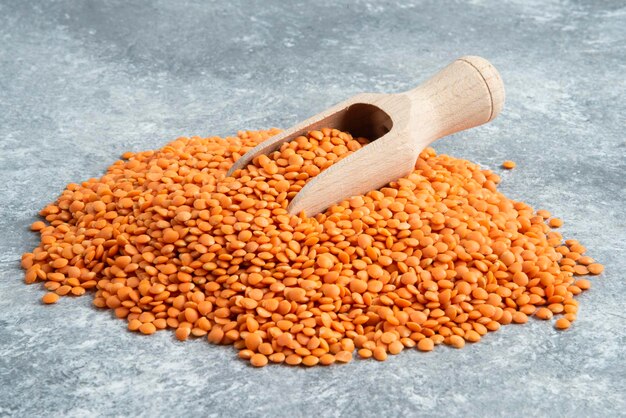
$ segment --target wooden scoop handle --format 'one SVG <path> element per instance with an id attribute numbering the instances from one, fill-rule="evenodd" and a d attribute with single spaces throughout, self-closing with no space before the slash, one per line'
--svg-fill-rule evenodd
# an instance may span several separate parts
<path id="1" fill-rule="evenodd" d="M 413 111 L 411 119 L 413 123 L 413 129 L 426 130 L 431 142 L 444 136 L 487 123 L 496 117 L 503 108 L 505 97 L 503 82 L 497 70 L 486 59 L 476 56 L 465 56 L 456 60 L 420 86 L 405 93 L 411 99 Z"/>

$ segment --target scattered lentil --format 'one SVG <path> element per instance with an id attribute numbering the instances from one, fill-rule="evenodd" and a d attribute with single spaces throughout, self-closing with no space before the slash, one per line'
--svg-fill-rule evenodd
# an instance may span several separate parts
<path id="1" fill-rule="evenodd" d="M 555 322 L 555 326 L 557 329 L 564 330 L 570 327 L 571 324 L 569 320 L 563 317 L 564 318 L 560 318 Z"/>
<path id="2" fill-rule="evenodd" d="M 563 221 L 561 219 L 557 218 L 553 218 L 549 220 L 549 226 L 552 228 L 558 228 L 562 226 L 563 225 Z"/>
<path id="3" fill-rule="evenodd" d="M 59 295 L 55 293 L 49 292 L 50 293 L 46 293 L 42 298 L 42 302 L 45 304 L 52 304 L 56 303 L 59 299 Z"/>
<path id="4" fill-rule="evenodd" d="M 590 274 L 597 275 L 601 274 L 604 270 L 604 266 L 601 264 L 596 263 L 592 263 L 587 266 L 587 268 Z"/>

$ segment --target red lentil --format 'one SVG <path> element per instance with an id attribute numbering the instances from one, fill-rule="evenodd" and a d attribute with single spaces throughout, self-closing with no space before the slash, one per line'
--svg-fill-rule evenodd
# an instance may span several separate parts
<path id="1" fill-rule="evenodd" d="M 417 344 L 417 348 L 421 351 L 432 351 L 434 348 L 434 343 L 432 339 L 428 338 L 422 338 Z"/>
<path id="2" fill-rule="evenodd" d="M 457 335 L 451 335 L 447 343 L 453 347 L 456 348 L 463 348 L 465 345 L 465 341 L 461 336 Z"/>
<path id="3" fill-rule="evenodd" d="M 549 220 L 549 226 L 552 228 L 558 228 L 562 226 L 563 225 L 563 221 L 561 219 L 557 218 L 553 218 Z"/>
<path id="4" fill-rule="evenodd" d="M 46 293 L 42 298 L 42 302 L 45 304 L 52 304 L 56 303 L 59 299 L 59 295 L 55 293 L 53 293 L 49 292 L 51 293 Z"/>
<path id="5" fill-rule="evenodd" d="M 535 211 L 525 203 L 513 201 L 497 191 L 499 176 L 468 161 L 437 154 L 430 148 L 422 152 L 413 173 L 380 189 L 342 201 L 315 217 L 291 216 L 285 211 L 289 202 L 311 177 L 363 146 L 366 140 L 326 127 L 297 138 L 227 178 L 224 173 L 239 156 L 279 131 L 240 132 L 236 138 L 179 138 L 157 151 L 127 153 L 100 178 L 68 186 L 59 199 L 39 212 L 44 219 L 30 226 L 42 236 L 39 246 L 22 257 L 26 283 L 45 281 L 44 303 L 55 303 L 61 294 L 79 296 L 94 288 L 94 306 L 114 310 L 116 316 L 128 320 L 128 330 L 149 334 L 165 328 L 174 329 L 177 340 L 202 337 L 215 344 L 235 345 L 241 358 L 260 368 L 270 362 L 309 366 L 351 362 L 355 349 L 360 357 L 383 360 L 408 348 L 430 351 L 441 342 L 459 349 L 510 323 L 526 323 L 530 314 L 545 320 L 559 314 L 555 327 L 567 329 L 579 310 L 575 296 L 591 287 L 588 279 L 575 279 L 575 275 L 602 274 L 603 266 L 584 254 L 587 250 L 576 240 L 564 240 L 560 233 L 550 230 L 563 222 L 544 210 Z M 511 169 L 516 164 L 506 161 L 502 166 Z"/>
<path id="6" fill-rule="evenodd" d="M 535 312 L 535 316 L 540 319 L 544 320 L 548 320 L 552 318 L 553 316 L 553 312 L 549 309 L 545 307 L 541 307 Z"/>
<path id="7" fill-rule="evenodd" d="M 559 318 L 555 323 L 555 327 L 558 329 L 563 330 L 569 328 L 571 324 L 569 320 L 565 318 Z"/>
<path id="8" fill-rule="evenodd" d="M 257 353 L 258 354 L 253 354 L 250 358 L 250 363 L 255 367 L 262 367 L 268 364 L 268 359 L 265 355 Z"/>
<path id="9" fill-rule="evenodd" d="M 601 274 L 604 270 L 604 266 L 601 264 L 596 263 L 592 263 L 587 266 L 587 268 L 590 274 L 597 275 Z"/>

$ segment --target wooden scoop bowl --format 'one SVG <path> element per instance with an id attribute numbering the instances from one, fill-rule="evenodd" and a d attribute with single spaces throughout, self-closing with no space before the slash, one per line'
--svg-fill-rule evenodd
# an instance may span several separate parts
<path id="1" fill-rule="evenodd" d="M 454 61 L 434 76 L 413 90 L 397 94 L 382 94 L 364 93 L 336 105 L 273 137 L 253 148 L 234 163 L 228 172 L 229 176 L 250 163 L 257 156 L 270 153 L 280 148 L 282 144 L 308 132 L 326 127 L 333 128 L 370 139 L 372 142 L 323 171 L 304 186 L 288 205 L 289 214 L 298 214 L 303 210 L 307 216 L 313 216 L 334 204 L 353 196 L 365 193 L 411 173 L 420 152 L 434 141 L 445 136 L 489 122 L 497 116 L 503 107 L 505 96 L 503 83 L 496 69 L 485 59 L 475 56 L 465 56 Z"/>

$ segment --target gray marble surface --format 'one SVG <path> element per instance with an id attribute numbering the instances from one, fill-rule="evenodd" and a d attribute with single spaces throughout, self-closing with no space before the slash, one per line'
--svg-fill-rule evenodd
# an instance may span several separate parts
<path id="1" fill-rule="evenodd" d="M 213 2 L 199 1 L 36 1 L 0 0 L 0 416 L 32 417 L 125 416 L 467 416 L 471 417 L 584 416 L 612 417 L 626 415 L 626 241 L 626 119 L 626 8 L 623 1 L 529 0 L 420 1 L 392 3 L 381 1 Z M 525 326 L 509 326 L 460 351 L 444 348 L 425 354 L 410 350 L 383 363 L 359 360 L 343 367 L 307 369 L 269 366 L 259 371 L 238 360 L 233 348 L 212 346 L 203 341 L 179 343 L 166 331 L 148 339 L 125 331 L 125 323 L 90 307 L 90 298 L 64 299 L 56 306 L 41 307 L 42 285 L 24 286 L 19 265 L 20 254 L 33 248 L 37 238 L 27 230 L 39 209 L 56 197 L 67 183 L 98 176 L 124 151 L 154 149 L 180 135 L 229 134 L 243 128 L 286 127 L 360 91 L 396 92 L 409 88 L 456 57 L 467 53 L 485 56 L 500 69 L 508 92 L 505 110 L 494 123 L 438 142 L 436 149 L 496 169 L 505 158 L 517 161 L 518 169 L 503 174 L 502 192 L 564 218 L 564 235 L 580 239 L 594 257 L 606 264 L 606 274 L 594 279 L 594 289 L 581 297 L 580 318 L 569 332 L 556 332 L 549 324 L 532 321 Z"/>

